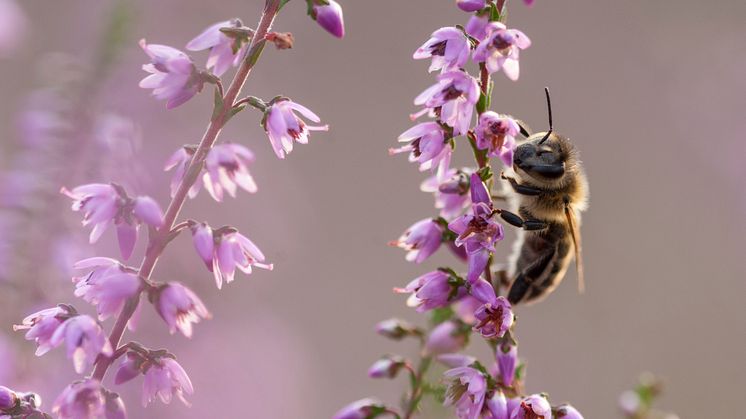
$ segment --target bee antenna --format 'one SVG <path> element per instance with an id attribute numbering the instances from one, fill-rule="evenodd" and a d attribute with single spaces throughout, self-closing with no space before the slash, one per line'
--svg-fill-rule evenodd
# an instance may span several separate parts
<path id="1" fill-rule="evenodd" d="M 549 91 L 548 87 L 545 87 L 545 93 L 547 102 L 548 112 L 549 125 L 549 129 L 545 136 L 542 138 L 538 144 L 541 144 L 545 142 L 549 137 L 553 131 L 553 120 L 552 115 L 551 100 Z"/>

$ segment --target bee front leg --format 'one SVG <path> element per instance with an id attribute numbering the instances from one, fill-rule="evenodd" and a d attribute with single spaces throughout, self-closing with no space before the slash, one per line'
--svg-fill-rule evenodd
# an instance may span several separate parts
<path id="1" fill-rule="evenodd" d="M 504 210 L 499 210 L 499 214 L 503 220 L 512 225 L 523 229 L 529 231 L 541 230 L 548 227 L 548 223 L 538 220 L 524 220 L 518 215 L 508 211 Z"/>
<path id="2" fill-rule="evenodd" d="M 535 196 L 540 194 L 543 192 L 541 189 L 529 186 L 519 184 L 514 178 L 501 174 L 501 178 L 509 181 L 511 186 L 515 192 L 522 195 Z"/>

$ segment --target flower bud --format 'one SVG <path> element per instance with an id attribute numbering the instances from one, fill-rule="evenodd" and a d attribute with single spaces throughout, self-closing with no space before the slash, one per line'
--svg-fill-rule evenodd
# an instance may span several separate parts
<path id="1" fill-rule="evenodd" d="M 504 343 L 497 348 L 496 355 L 496 361 L 499 368 L 499 374 L 503 384 L 507 386 L 512 386 L 515 376 L 516 366 L 518 361 L 517 352 L 517 347 L 508 343 Z"/>
<path id="2" fill-rule="evenodd" d="M 338 38 L 343 38 L 345 32 L 344 25 L 343 12 L 341 7 L 335 0 L 324 0 L 323 2 L 315 0 L 310 0 L 313 4 L 311 11 L 311 17 L 323 28 L 328 32 Z"/>
<path id="3" fill-rule="evenodd" d="M 378 323 L 375 328 L 377 333 L 388 338 L 395 340 L 400 340 L 407 336 L 413 336 L 420 335 L 422 332 L 415 326 L 400 319 L 393 318 L 391 319 L 385 320 Z"/>
<path id="4" fill-rule="evenodd" d="M 486 6 L 486 0 L 457 0 L 457 6 L 462 10 L 466 12 L 474 12 L 480 10 Z"/>
<path id="5" fill-rule="evenodd" d="M 556 417 L 562 419 L 583 419 L 582 414 L 572 406 L 568 404 L 564 404 L 555 408 L 556 413 Z"/>
<path id="6" fill-rule="evenodd" d="M 364 398 L 351 403 L 340 410 L 334 415 L 332 419 L 367 419 L 374 418 L 388 410 L 380 401 L 370 398 Z"/>
<path id="7" fill-rule="evenodd" d="M 374 378 L 395 378 L 401 368 L 406 365 L 406 360 L 400 356 L 387 355 L 377 361 L 369 368 L 368 373 L 369 377 Z"/>
<path id="8" fill-rule="evenodd" d="M 0 385 L 0 410 L 7 410 L 13 408 L 17 403 L 18 399 L 17 395 L 13 391 L 6 387 Z"/>

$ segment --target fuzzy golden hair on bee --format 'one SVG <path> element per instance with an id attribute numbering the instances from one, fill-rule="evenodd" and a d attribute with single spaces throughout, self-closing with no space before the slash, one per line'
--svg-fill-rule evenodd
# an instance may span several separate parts
<path id="1" fill-rule="evenodd" d="M 571 261 L 575 258 L 580 292 L 584 289 L 583 277 L 582 248 L 580 237 L 581 212 L 587 210 L 588 194 L 588 184 L 577 149 L 567 137 L 553 132 L 551 108 L 547 89 L 550 126 L 549 131 L 531 135 L 527 128 L 522 128 L 530 136 L 518 145 L 514 153 L 512 168 L 503 173 L 504 191 L 510 205 L 510 211 L 502 210 L 500 216 L 510 224 L 520 228 L 513 253 L 510 259 L 509 279 L 511 283 L 508 298 L 512 303 L 539 301 L 551 293 L 562 280 Z"/>

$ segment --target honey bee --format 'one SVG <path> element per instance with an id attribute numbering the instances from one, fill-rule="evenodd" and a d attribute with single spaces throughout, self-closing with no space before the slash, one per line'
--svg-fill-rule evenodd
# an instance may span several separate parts
<path id="1" fill-rule="evenodd" d="M 582 252 L 580 230 L 581 212 L 587 210 L 588 184 L 577 150 L 568 138 L 553 132 L 552 112 L 549 90 L 545 88 L 549 120 L 549 131 L 531 134 L 524 124 L 519 124 L 522 132 L 527 138 L 517 146 L 513 157 L 512 176 L 502 173 L 504 193 L 513 212 L 499 210 L 500 215 L 507 223 L 520 228 L 509 263 L 507 277 L 510 284 L 507 298 L 512 304 L 535 302 L 544 298 L 554 290 L 564 277 L 574 255 L 578 280 L 579 293 L 584 291 Z"/>

